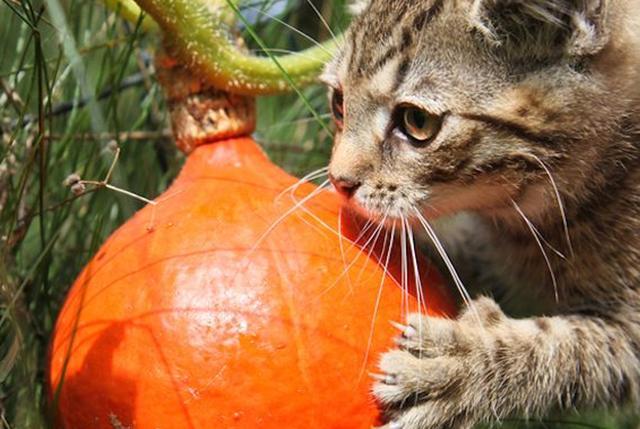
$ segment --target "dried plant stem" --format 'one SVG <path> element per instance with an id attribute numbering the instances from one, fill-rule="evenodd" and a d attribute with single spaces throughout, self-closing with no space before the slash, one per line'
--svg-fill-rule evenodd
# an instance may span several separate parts
<path id="1" fill-rule="evenodd" d="M 144 202 L 151 205 L 157 205 L 157 202 L 146 198 L 137 194 L 115 186 L 108 183 L 110 180 L 120 155 L 120 148 L 115 148 L 115 155 L 113 160 L 105 177 L 102 181 L 80 180 L 78 183 L 82 185 L 89 185 L 94 186 L 97 188 L 105 188 L 129 196 L 133 198 Z"/>

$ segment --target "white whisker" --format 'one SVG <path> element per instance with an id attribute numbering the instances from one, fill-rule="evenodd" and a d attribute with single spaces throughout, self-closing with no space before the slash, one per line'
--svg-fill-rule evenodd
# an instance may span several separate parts
<path id="1" fill-rule="evenodd" d="M 455 285 L 461 295 L 464 302 L 474 314 L 480 326 L 482 326 L 481 320 L 477 312 L 477 309 L 473 306 L 471 297 L 465 287 L 451 260 L 438 237 L 437 236 L 433 228 L 420 212 L 417 208 L 413 210 L 418 220 L 422 225 L 446 266 L 453 279 Z"/>
<path id="2" fill-rule="evenodd" d="M 379 238 L 383 230 L 386 231 L 384 227 L 387 217 L 386 213 L 376 229 L 376 237 L 372 244 L 370 249 L 369 250 L 367 255 L 368 259 L 370 259 Z M 363 264 L 363 266 L 360 270 L 356 281 L 359 283 L 361 279 L 362 274 L 364 270 L 365 266 Z M 387 231 L 386 233 L 385 231 L 385 237 L 386 235 Z"/>
<path id="3" fill-rule="evenodd" d="M 285 54 L 298 57 L 303 58 L 310 60 L 314 60 L 316 58 L 303 52 L 290 50 L 286 49 L 274 48 L 266 48 L 264 49 L 252 49 L 250 52 L 254 54 L 265 53 L 265 52 L 279 54 Z"/>
<path id="4" fill-rule="evenodd" d="M 407 234 L 406 228 L 405 217 L 401 215 L 401 225 L 402 229 L 401 242 L 401 281 L 403 293 L 402 298 L 402 305 L 405 310 L 405 318 L 410 314 L 409 305 L 409 297 L 408 293 L 409 289 L 408 280 L 408 264 L 406 246 L 407 246 L 407 242 L 406 238 Z"/>
<path id="5" fill-rule="evenodd" d="M 341 45 L 338 39 L 333 31 L 324 17 L 311 0 L 305 0 L 308 4 L 313 10 L 318 17 L 321 22 L 327 30 L 331 36 L 334 41 L 341 47 Z"/>
<path id="6" fill-rule="evenodd" d="M 423 288 L 419 271 L 418 263 L 418 259 L 416 255 L 415 242 L 413 230 L 406 220 L 409 231 L 408 235 L 412 259 L 414 267 L 414 271 L 416 292 L 416 296 L 418 303 L 418 310 L 419 322 L 417 332 L 418 330 L 418 338 L 423 338 L 422 324 L 423 308 L 426 310 L 426 303 L 423 294 Z M 422 349 L 420 349 L 417 356 L 422 359 Z M 415 399 L 417 405 L 417 395 Z"/>
<path id="7" fill-rule="evenodd" d="M 513 199 L 512 202 L 516 210 L 522 218 L 530 230 L 542 254 L 547 266 L 548 270 L 550 274 L 554 290 L 555 298 L 556 302 L 559 302 L 559 298 L 557 282 L 555 274 L 552 265 L 541 240 L 541 235 L 532 223 L 521 209 Z"/>
<path id="8" fill-rule="evenodd" d="M 299 29 L 276 17 L 261 9 L 250 6 L 246 9 L 252 10 L 265 16 L 269 18 L 291 30 L 308 40 L 331 56 L 334 54 L 316 40 Z"/>
<path id="9" fill-rule="evenodd" d="M 367 231 L 375 224 L 372 220 L 368 219 L 367 220 L 365 224 L 362 228 L 361 227 L 359 235 L 352 242 L 351 247 L 355 247 L 364 236 Z"/>
<path id="10" fill-rule="evenodd" d="M 376 229 L 375 229 L 362 247 L 359 247 L 359 250 L 356 256 L 349 264 L 340 274 L 331 285 L 321 292 L 321 296 L 327 293 L 335 287 L 339 282 L 351 269 L 359 259 L 362 254 L 366 251 L 366 249 L 371 242 L 376 237 L 378 233 L 384 225 L 380 223 Z M 359 238 L 352 244 L 355 246 L 359 240 Z M 373 224 L 373 222 L 369 221 L 367 223 L 369 226 Z"/>
<path id="11" fill-rule="evenodd" d="M 338 214 L 338 235 L 339 247 L 342 261 L 345 268 L 347 265 L 345 251 L 344 247 L 342 229 L 342 224 L 343 208 L 344 207 L 340 206 Z M 349 285 L 349 289 L 353 291 L 353 285 L 351 281 L 351 276 L 347 274 L 347 278 Z"/>
<path id="12" fill-rule="evenodd" d="M 294 192 L 303 184 L 327 175 L 329 167 L 323 167 L 308 174 L 303 177 L 298 181 L 285 189 L 278 194 L 274 200 L 276 202 L 285 194 L 289 192 Z"/>
<path id="13" fill-rule="evenodd" d="M 413 230 L 406 219 L 405 221 L 407 226 L 408 232 L 408 236 L 412 260 L 414 266 L 414 270 L 416 293 L 420 310 L 423 309 L 421 299 L 423 289 L 419 272 L 418 261 L 415 246 L 415 241 L 414 237 Z M 426 302 L 425 307 L 426 309 Z"/>
<path id="14" fill-rule="evenodd" d="M 314 230 L 322 237 L 327 238 L 326 231 L 306 218 L 308 216 L 312 217 L 314 216 L 312 212 L 303 206 L 299 207 L 302 213 L 293 213 L 292 215 L 294 216 Z M 317 219 L 312 219 L 315 220 Z M 320 225 L 323 226 L 325 225 Z M 334 232 L 336 231 L 331 231 Z"/>
<path id="15" fill-rule="evenodd" d="M 375 322 L 376 322 L 383 291 L 385 280 L 389 275 L 388 267 L 392 253 L 395 236 L 395 223 L 392 228 L 386 258 L 383 263 L 381 260 L 383 270 L 375 303 L 370 327 L 370 331 L 361 372 L 359 378 L 359 382 L 364 374 L 371 349 L 375 327 Z M 380 256 L 384 258 L 386 243 L 386 241 Z M 388 229 L 385 235 L 385 241 L 388 236 Z"/>
<path id="16" fill-rule="evenodd" d="M 267 229 L 258 239 L 254 245 L 249 251 L 247 256 L 251 255 L 268 235 L 274 230 L 289 216 L 301 207 L 307 202 L 326 190 L 326 186 L 329 184 L 329 180 L 326 180 L 316 189 L 293 206 L 272 223 Z"/>
<path id="17" fill-rule="evenodd" d="M 247 264 L 250 262 L 250 258 L 266 238 L 288 217 L 304 206 L 309 201 L 325 191 L 330 180 L 325 180 L 321 185 L 308 195 L 301 200 L 297 202 L 293 206 L 280 216 L 273 222 L 271 224 L 256 241 L 250 249 L 249 248 L 243 257 L 243 262 L 242 267 L 237 270 L 232 280 L 233 283 L 237 276 L 242 270 L 246 269 Z"/>
<path id="18" fill-rule="evenodd" d="M 539 157 L 534 154 L 530 154 L 542 167 L 545 171 L 550 180 L 550 182 L 553 188 L 559 208 L 561 215 L 566 239 L 569 249 L 571 257 L 575 257 L 572 242 L 570 236 L 567 217 L 566 212 L 561 196 L 559 189 L 555 180 L 550 170 L 546 165 Z"/>
<path id="19" fill-rule="evenodd" d="M 318 118 L 314 117 L 305 117 L 294 120 L 278 122 L 268 126 L 265 130 L 271 130 L 283 127 L 294 125 L 298 125 L 304 123 L 316 122 Z M 318 115 L 319 118 L 323 119 L 327 119 L 332 117 L 331 113 L 327 113 Z"/>

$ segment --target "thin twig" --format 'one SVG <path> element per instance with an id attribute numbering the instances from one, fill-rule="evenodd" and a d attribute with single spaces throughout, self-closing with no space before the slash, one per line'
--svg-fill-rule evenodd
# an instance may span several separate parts
<path id="1" fill-rule="evenodd" d="M 122 142 L 127 141 L 156 140 L 171 139 L 173 136 L 171 130 L 165 129 L 166 130 L 154 131 L 134 131 L 114 133 L 113 132 L 97 133 L 84 133 L 68 135 L 62 134 L 50 134 L 46 135 L 46 138 L 51 141 L 57 141 L 65 139 L 80 141 L 109 141 L 114 140 Z"/>
<path id="2" fill-rule="evenodd" d="M 64 102 L 54 106 L 51 110 L 45 117 L 48 118 L 66 114 L 72 111 L 83 107 L 90 103 L 94 99 L 98 101 L 111 97 L 112 94 L 121 92 L 124 90 L 141 85 L 145 84 L 145 76 L 139 72 L 124 78 L 116 88 L 110 87 L 104 90 L 94 97 L 85 97 L 73 102 Z M 26 115 L 21 122 L 16 120 L 12 123 L 12 127 L 16 127 L 20 122 L 24 126 L 39 119 L 31 115 Z"/>

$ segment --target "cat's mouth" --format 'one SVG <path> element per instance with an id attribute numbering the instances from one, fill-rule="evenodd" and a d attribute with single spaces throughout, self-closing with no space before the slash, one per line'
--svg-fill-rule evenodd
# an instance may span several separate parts
<path id="1" fill-rule="evenodd" d="M 489 181 L 465 186 L 449 184 L 434 185 L 429 187 L 417 187 L 383 186 L 377 185 L 369 186 L 363 185 L 350 195 L 343 195 L 348 206 L 362 216 L 373 221 L 385 223 L 407 220 L 412 221 L 423 219 L 432 220 L 466 211 L 490 212 L 503 207 L 511 207 L 510 202 L 513 195 L 498 184 Z"/>
<path id="2" fill-rule="evenodd" d="M 338 191 L 345 198 L 345 202 L 349 207 L 360 215 L 368 219 L 381 223 L 413 219 L 420 215 L 424 216 L 426 214 L 430 217 L 436 216 L 429 204 L 430 195 L 428 191 L 415 189 L 407 190 L 401 188 L 395 185 L 387 185 L 383 186 L 378 184 L 373 186 L 362 186 L 355 192 L 350 195 L 346 195 Z"/>

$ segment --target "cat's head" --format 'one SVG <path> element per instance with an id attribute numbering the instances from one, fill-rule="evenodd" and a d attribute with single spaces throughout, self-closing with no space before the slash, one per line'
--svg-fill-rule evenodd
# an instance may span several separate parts
<path id="1" fill-rule="evenodd" d="M 589 172 L 606 150 L 604 142 L 615 134 L 629 103 L 629 82 L 635 75 L 629 41 L 638 39 L 624 17 L 633 1 L 608 2 L 604 0 L 373 0 L 358 2 L 354 7 L 358 12 L 335 59 L 327 67 L 322 79 L 330 86 L 330 100 L 337 127 L 330 172 L 335 187 L 356 207 L 371 217 L 411 217 L 416 209 L 433 216 L 467 210 L 493 212 L 512 211 L 514 201 L 530 212 L 556 205 L 558 190 L 570 196 L 589 180 Z"/>

